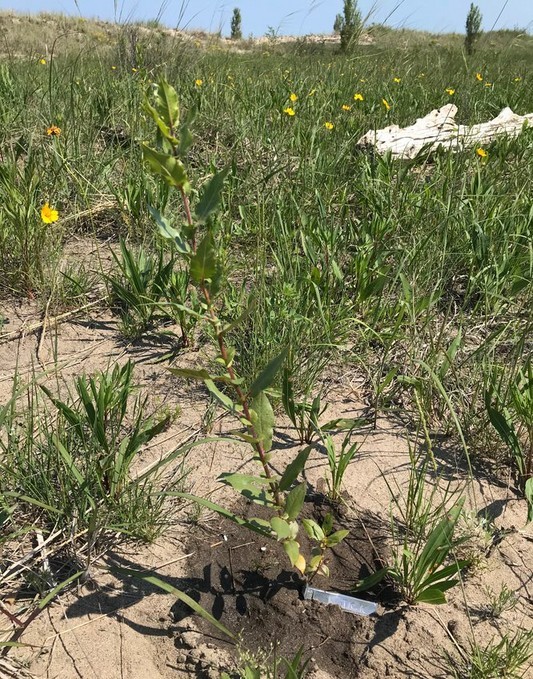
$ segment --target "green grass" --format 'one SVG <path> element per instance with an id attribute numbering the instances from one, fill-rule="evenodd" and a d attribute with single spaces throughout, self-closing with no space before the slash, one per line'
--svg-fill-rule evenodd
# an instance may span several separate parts
<path id="1" fill-rule="evenodd" d="M 458 106 L 458 122 L 470 124 L 486 121 L 507 105 L 519 114 L 533 112 L 533 38 L 515 31 L 485 34 L 471 59 L 462 54 L 462 36 L 433 36 L 373 27 L 373 42 L 344 57 L 334 46 L 305 42 L 248 44 L 233 52 L 220 39 L 190 39 L 133 25 L 120 27 L 54 17 L 28 18 L 24 41 L 4 14 L 0 23 L 12 28 L 0 69 L 0 297 L 5 300 L 32 298 L 54 310 L 64 307 L 69 281 L 81 301 L 90 296 L 92 270 L 53 285 L 65 247 L 75 235 L 106 237 L 133 254 L 142 250 L 154 269 L 163 265 L 149 205 L 181 225 L 185 219 L 180 198 L 155 179 L 143 166 L 141 142 L 153 138 L 153 125 L 142 107 L 146 90 L 163 75 L 177 89 L 183 116 L 196 114 L 191 126 L 195 139 L 185 158 L 196 204 L 202 186 L 217 169 L 230 168 L 215 228 L 226 280 L 220 313 L 225 322 L 243 314 L 243 321 L 226 336 L 235 351 L 235 369 L 248 386 L 271 359 L 289 347 L 288 374 L 298 402 L 311 404 L 331 366 L 342 365 L 360 374 L 374 420 L 383 412 L 423 423 L 429 430 L 449 434 L 462 446 L 469 465 L 475 460 L 496 469 L 513 467 L 513 458 L 498 442 L 497 432 L 489 427 L 483 395 L 496 374 L 501 395 L 509 392 L 531 353 L 533 133 L 527 128 L 516 140 L 501 139 L 485 147 L 488 157 L 481 160 L 474 148 L 455 155 L 443 151 L 412 161 L 395 161 L 359 150 L 355 143 L 366 131 L 392 124 L 406 125 L 449 101 Z M 5 421 L 0 463 L 13 471 L 21 459 L 32 462 L 40 491 L 44 512 L 58 504 L 66 517 L 73 501 L 83 503 L 73 511 L 84 528 L 92 503 L 105 505 L 107 488 L 91 465 L 86 468 L 99 499 L 64 491 L 70 474 L 50 486 L 42 477 L 41 458 L 63 471 L 72 440 L 33 440 L 32 433 L 46 421 L 41 402 L 25 422 L 26 436 L 14 441 Z M 134 278 L 116 259 L 113 274 L 125 293 L 130 315 L 123 323 L 130 335 L 141 335 L 164 318 L 161 306 L 177 295 L 186 296 L 188 278 L 176 269 L 167 289 L 126 288 Z M 174 310 L 182 326 L 183 344 L 201 344 L 209 331 Z M 39 211 L 46 201 L 60 212 L 58 222 L 43 225 Z M 159 507 L 145 507 L 143 534 L 151 534 Z M 16 496 L 1 504 L 3 520 L 12 515 Z M 121 512 L 105 519 L 113 528 L 128 522 Z M 142 507 L 140 495 L 127 499 L 126 506 Z M 62 128 L 59 137 L 46 135 L 51 124 Z M 1 492 L 21 493 L 16 483 Z M 39 51 L 44 38 L 51 51 Z"/>

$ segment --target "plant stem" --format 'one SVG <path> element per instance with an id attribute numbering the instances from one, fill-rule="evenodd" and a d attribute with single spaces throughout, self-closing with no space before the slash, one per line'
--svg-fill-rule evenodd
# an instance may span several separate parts
<path id="1" fill-rule="evenodd" d="M 239 386 L 235 384 L 236 376 L 230 360 L 228 354 L 227 348 L 225 344 L 221 327 L 214 310 L 209 291 L 206 285 L 202 282 L 200 289 L 205 300 L 209 316 L 209 320 L 215 331 L 220 353 L 231 381 L 239 402 L 243 409 L 244 416 L 249 423 L 248 428 L 249 433 L 256 441 L 253 445 L 259 457 L 266 479 L 272 479 L 272 473 L 267 460 L 267 454 L 261 441 L 257 440 L 257 436 L 252 424 L 251 415 L 247 396 Z M 182 188 L 181 193 L 188 225 L 192 230 L 193 224 L 189 200 Z M 272 484 L 272 490 L 277 507 L 282 508 L 280 492 L 277 483 Z M 196 239 L 194 235 L 191 238 L 191 245 L 194 254 L 196 251 Z"/>

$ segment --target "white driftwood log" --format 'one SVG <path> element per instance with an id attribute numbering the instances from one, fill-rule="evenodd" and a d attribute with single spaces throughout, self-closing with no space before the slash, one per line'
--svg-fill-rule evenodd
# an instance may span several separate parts
<path id="1" fill-rule="evenodd" d="M 533 125 L 533 113 L 522 116 L 516 114 L 509 108 L 504 108 L 498 116 L 492 120 L 471 126 L 459 125 L 454 121 L 458 108 L 453 104 L 448 104 L 438 109 L 434 110 L 424 117 L 417 120 L 413 125 L 403 128 L 395 124 L 380 130 L 370 130 L 356 143 L 361 147 L 374 147 L 381 155 L 389 150 L 394 158 L 413 158 L 424 148 L 429 151 L 437 147 L 444 147 L 454 152 L 469 146 L 487 144 L 502 135 L 517 136 L 528 125 Z"/>

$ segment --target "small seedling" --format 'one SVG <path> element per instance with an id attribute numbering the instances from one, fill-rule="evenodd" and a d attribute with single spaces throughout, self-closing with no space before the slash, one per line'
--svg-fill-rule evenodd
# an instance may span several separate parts
<path id="1" fill-rule="evenodd" d="M 484 617 L 495 620 L 500 618 L 506 611 L 511 611 L 517 606 L 519 599 L 515 592 L 512 590 L 504 583 L 498 592 L 489 587 L 485 588 L 485 592 L 487 596 L 488 600 L 483 609 L 483 613 Z"/>

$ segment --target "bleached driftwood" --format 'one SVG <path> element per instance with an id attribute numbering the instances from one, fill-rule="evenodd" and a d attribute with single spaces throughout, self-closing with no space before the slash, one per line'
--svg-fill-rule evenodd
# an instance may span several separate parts
<path id="1" fill-rule="evenodd" d="M 414 158 L 424 146 L 428 151 L 438 147 L 444 147 L 455 152 L 472 145 L 485 145 L 501 135 L 516 136 L 528 125 L 533 125 L 533 113 L 522 116 L 516 114 L 509 108 L 504 108 L 496 118 L 487 122 L 469 126 L 456 124 L 455 119 L 458 108 L 453 104 L 448 104 L 438 109 L 434 110 L 424 117 L 417 120 L 413 125 L 403 128 L 395 124 L 380 130 L 370 130 L 356 143 L 361 147 L 374 147 L 380 155 L 390 150 L 393 157 Z"/>

